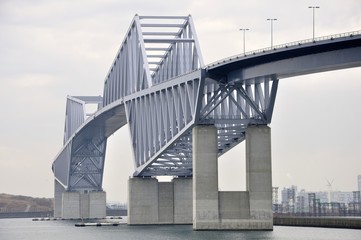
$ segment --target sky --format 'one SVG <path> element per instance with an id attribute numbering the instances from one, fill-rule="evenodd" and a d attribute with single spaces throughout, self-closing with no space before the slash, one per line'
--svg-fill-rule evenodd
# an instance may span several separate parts
<path id="1" fill-rule="evenodd" d="M 315 12 L 315 37 L 361 30 L 361 0 L 300 0 L 296 1 L 282 0 L 257 0 L 251 1 L 229 0 L 184 0 L 180 1 L 170 0 L 137 1 L 121 0 L 75 0 L 71 1 L 43 0 L 0 0 L 0 193 L 5 193 L 38 197 L 53 197 L 54 177 L 51 168 L 52 162 L 62 146 L 67 95 L 102 95 L 105 77 L 135 14 L 144 15 L 192 15 L 205 64 L 243 52 L 243 37 L 240 28 L 250 28 L 246 33 L 246 50 L 254 50 L 270 46 L 270 23 L 266 18 L 277 18 L 273 27 L 274 45 L 312 38 L 312 10 L 307 6 L 320 6 Z M 357 175 L 361 174 L 361 127 L 359 123 L 361 116 L 361 67 L 284 79 L 280 80 L 271 127 L 272 131 L 272 155 L 273 185 L 281 188 L 296 185 L 309 191 L 328 190 L 326 181 L 333 181 L 332 190 L 357 191 Z M 108 139 L 103 188 L 107 193 L 107 201 L 127 202 L 127 180 L 134 170 L 128 126 L 124 126 Z M 245 190 L 245 178 L 244 144 L 240 144 L 219 159 L 219 189 L 224 190 Z"/>

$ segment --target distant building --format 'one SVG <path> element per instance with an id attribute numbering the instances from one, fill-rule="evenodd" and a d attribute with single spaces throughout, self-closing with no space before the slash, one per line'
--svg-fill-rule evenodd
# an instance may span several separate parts
<path id="1" fill-rule="evenodd" d="M 329 191 L 307 192 L 304 188 L 297 192 L 297 186 L 292 185 L 291 187 L 281 189 L 281 203 L 277 205 L 277 201 L 273 201 L 273 209 L 276 214 L 295 214 L 301 216 L 307 215 L 308 216 L 361 216 L 361 195 L 360 191 L 345 192 L 343 191 Z M 358 176 L 359 188 L 361 185 L 361 175 Z"/>
<path id="2" fill-rule="evenodd" d="M 283 190 L 281 192 L 281 198 L 282 203 L 289 203 L 295 200 L 296 198 L 297 190 L 297 186 L 292 185 L 290 188 L 283 188 Z"/>
<path id="3" fill-rule="evenodd" d="M 316 199 L 320 199 L 318 200 L 322 203 L 327 203 L 328 201 L 328 192 L 324 191 L 318 191 L 320 192 L 315 192 L 316 194 Z M 335 199 L 333 198 L 331 197 L 331 199 Z"/>
<path id="4" fill-rule="evenodd" d="M 297 194 L 297 186 L 292 185 L 290 188 L 283 188 L 283 190 L 281 192 L 282 203 L 282 207 L 285 212 L 294 212 L 295 210 L 295 206 Z"/>
<path id="5" fill-rule="evenodd" d="M 332 197 L 331 197 L 333 202 L 343 203 L 347 204 L 351 202 L 353 202 L 353 192 L 348 192 L 336 191 L 331 193 Z"/>
<path id="6" fill-rule="evenodd" d="M 353 192 L 334 191 L 332 192 L 331 193 L 331 200 L 332 202 L 343 203 L 347 204 L 351 202 L 353 202 Z M 320 203 L 325 203 L 329 202 L 328 196 L 328 192 L 324 191 L 318 191 L 320 192 L 315 192 L 316 199 L 319 199 Z"/>
<path id="7" fill-rule="evenodd" d="M 297 193 L 296 202 L 296 213 L 302 213 L 308 212 L 308 207 L 309 203 L 308 202 L 308 193 L 304 190 L 306 189 L 302 189 Z"/>
<path id="8" fill-rule="evenodd" d="M 358 191 L 360 191 L 361 193 L 361 175 L 358 175 Z"/>

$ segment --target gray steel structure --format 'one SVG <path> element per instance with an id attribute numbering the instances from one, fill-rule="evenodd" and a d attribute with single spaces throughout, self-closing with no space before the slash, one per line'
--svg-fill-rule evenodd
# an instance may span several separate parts
<path id="1" fill-rule="evenodd" d="M 217 127 L 218 135 L 218 155 L 220 156 L 244 140 L 247 125 L 268 125 L 271 121 L 279 79 L 312 73 L 361 66 L 361 31 L 335 35 L 285 44 L 237 55 L 206 66 L 204 65 L 193 22 L 191 16 L 140 16 L 136 15 L 117 54 L 105 79 L 103 98 L 99 97 L 72 97 L 68 96 L 64 137 L 64 145 L 53 163 L 53 171 L 56 179 L 66 190 L 91 191 L 102 190 L 102 180 L 107 138 L 118 129 L 128 123 L 130 129 L 135 168 L 134 176 L 144 177 L 168 175 L 182 177 L 192 176 L 192 127 L 201 124 L 211 124 Z M 86 119 L 85 105 L 90 104 L 98 104 L 98 110 Z"/>

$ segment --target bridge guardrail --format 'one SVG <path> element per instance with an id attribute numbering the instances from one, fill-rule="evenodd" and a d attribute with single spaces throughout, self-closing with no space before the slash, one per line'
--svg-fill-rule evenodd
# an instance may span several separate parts
<path id="1" fill-rule="evenodd" d="M 233 59 L 236 59 L 242 57 L 247 57 L 251 55 L 255 55 L 261 53 L 265 53 L 273 50 L 273 51 L 290 47 L 303 45 L 304 44 L 327 40 L 332 40 L 345 37 L 351 37 L 359 35 L 361 35 L 361 30 L 357 30 L 359 31 L 354 31 L 343 33 L 341 33 L 330 35 L 314 38 L 291 42 L 273 46 L 274 47 L 268 47 L 251 51 L 249 51 L 243 54 L 239 54 L 219 60 L 215 62 L 213 62 L 207 65 L 206 68 L 217 65 L 217 64 L 224 63 Z"/>

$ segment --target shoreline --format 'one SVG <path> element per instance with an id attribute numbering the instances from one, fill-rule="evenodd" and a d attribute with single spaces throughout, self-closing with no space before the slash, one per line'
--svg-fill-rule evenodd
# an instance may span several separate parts
<path id="1" fill-rule="evenodd" d="M 361 217 L 294 217 L 278 216 L 273 218 L 274 222 L 273 221 L 274 226 L 289 226 L 310 227 L 334 228 L 360 229 L 361 229 Z"/>

